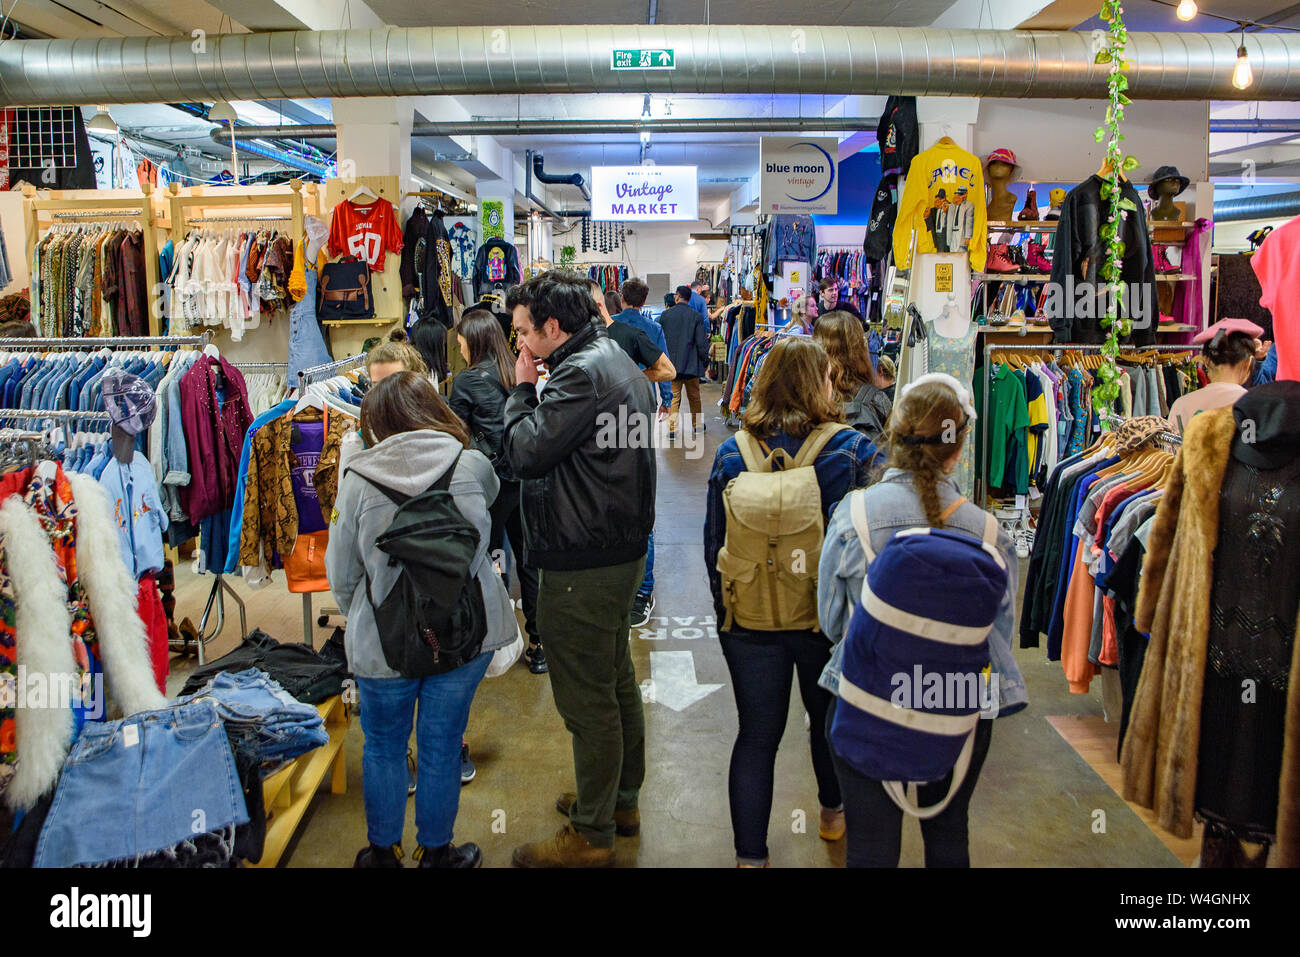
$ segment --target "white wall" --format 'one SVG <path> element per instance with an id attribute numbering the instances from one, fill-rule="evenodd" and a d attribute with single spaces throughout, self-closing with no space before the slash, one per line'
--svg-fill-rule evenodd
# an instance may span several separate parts
<path id="1" fill-rule="evenodd" d="M 1219 223 L 1214 226 L 1213 251 L 1227 253 L 1247 251 L 1251 248 L 1246 237 L 1261 227 L 1267 226 L 1280 227 L 1293 217 L 1277 217 L 1277 218 Z"/>
<path id="2" fill-rule="evenodd" d="M 702 262 L 722 262 L 729 244 L 726 240 L 701 240 L 692 245 L 686 243 L 691 232 L 715 232 L 709 223 L 702 220 L 694 223 L 628 223 L 625 245 L 607 254 L 596 251 L 580 252 L 581 226 L 576 226 L 571 232 L 561 235 L 558 231 L 553 238 L 557 262 L 563 245 L 573 245 L 578 251 L 574 264 L 614 261 L 627 264 L 632 275 L 643 278 L 648 273 L 669 272 L 672 286 L 690 283 L 694 278 L 697 265 Z"/>

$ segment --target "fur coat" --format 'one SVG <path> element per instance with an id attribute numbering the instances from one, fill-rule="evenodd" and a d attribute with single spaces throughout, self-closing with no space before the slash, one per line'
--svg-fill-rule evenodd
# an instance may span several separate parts
<path id="1" fill-rule="evenodd" d="M 155 686 L 144 627 L 136 612 L 137 586 L 122 559 L 117 530 L 108 496 L 93 478 L 67 473 L 76 506 L 76 563 L 98 637 L 107 693 L 112 707 L 127 715 L 164 707 L 165 699 Z M 0 507 L 0 542 L 7 552 L 16 601 L 17 662 L 28 674 L 69 675 L 78 673 L 70 641 L 71 619 L 54 552 L 34 513 L 16 496 L 10 496 Z M 19 757 L 4 797 L 11 808 L 28 809 L 55 784 L 72 743 L 73 715 L 69 708 L 19 708 L 15 721 Z"/>
<path id="2" fill-rule="evenodd" d="M 1152 528 L 1140 584 L 1135 626 L 1151 636 L 1121 754 L 1125 799 L 1155 811 L 1159 825 L 1184 839 L 1192 835 L 1203 690 L 1207 652 L 1214 553 L 1218 538 L 1220 497 L 1236 427 L 1231 406 L 1196 415 L 1186 429 L 1184 441 Z M 1276 864 L 1300 867 L 1300 692 L 1300 641 L 1296 641 L 1293 652 L 1278 803 Z"/>

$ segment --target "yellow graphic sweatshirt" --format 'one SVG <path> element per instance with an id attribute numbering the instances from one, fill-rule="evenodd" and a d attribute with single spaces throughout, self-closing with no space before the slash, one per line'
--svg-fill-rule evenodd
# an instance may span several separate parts
<path id="1" fill-rule="evenodd" d="M 894 259 L 899 268 L 910 268 L 910 249 L 913 230 L 917 235 L 917 253 L 968 251 L 972 270 L 984 270 L 987 253 L 987 224 L 985 188 L 981 164 L 975 156 L 953 143 L 940 142 L 916 156 L 910 164 L 893 232 Z"/>

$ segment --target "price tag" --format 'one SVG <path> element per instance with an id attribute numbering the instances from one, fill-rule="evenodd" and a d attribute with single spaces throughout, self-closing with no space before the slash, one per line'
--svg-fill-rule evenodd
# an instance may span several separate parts
<path id="1" fill-rule="evenodd" d="M 135 724 L 129 724 L 122 726 L 124 747 L 130 748 L 138 745 L 139 741 L 139 726 Z"/>
<path id="2" fill-rule="evenodd" d="M 1027 508 L 1027 496 L 1017 494 L 1015 501 L 1015 508 L 1019 511 L 1025 511 Z"/>
<path id="3" fill-rule="evenodd" d="M 953 292 L 953 264 L 949 263 L 935 263 L 935 292 Z"/>

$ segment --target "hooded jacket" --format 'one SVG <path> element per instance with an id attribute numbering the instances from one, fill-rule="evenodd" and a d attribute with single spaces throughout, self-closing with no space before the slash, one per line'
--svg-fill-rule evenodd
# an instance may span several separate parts
<path id="1" fill-rule="evenodd" d="M 499 238 L 489 238 L 479 249 L 475 260 L 474 277 L 474 288 L 476 296 L 480 299 L 490 292 L 497 291 L 503 294 L 511 286 L 522 281 L 519 256 L 515 246 Z"/>
<path id="2" fill-rule="evenodd" d="M 374 547 L 375 540 L 387 530 L 398 507 L 366 478 L 411 496 L 428 490 L 460 456 L 449 488 L 459 509 L 480 533 L 473 569 L 481 589 L 488 622 L 482 652 L 492 652 L 513 642 L 519 631 L 508 593 L 488 554 L 491 524 L 488 512 L 500 485 L 487 458 L 475 450 L 465 450 L 454 436 L 430 429 L 393 435 L 371 448 L 351 452 L 339 488 L 324 565 L 332 592 L 349 619 L 344 641 L 351 672 L 358 678 L 402 678 L 385 660 L 371 605 L 365 593 L 365 574 L 369 572 L 375 604 L 381 603 L 395 584 L 401 569 L 389 565 L 388 556 Z"/>

